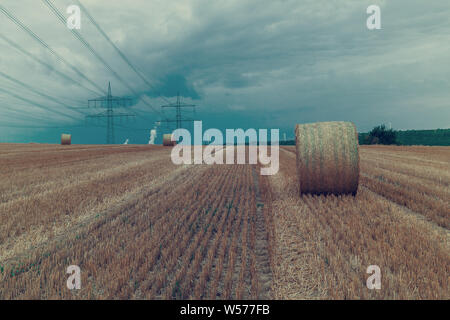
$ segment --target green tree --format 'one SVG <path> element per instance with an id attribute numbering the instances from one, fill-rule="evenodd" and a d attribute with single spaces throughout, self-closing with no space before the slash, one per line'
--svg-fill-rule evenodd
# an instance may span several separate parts
<path id="1" fill-rule="evenodd" d="M 383 124 L 373 128 L 369 134 L 366 139 L 367 139 L 369 144 L 383 144 L 388 145 L 397 144 L 397 140 L 396 133 L 393 129 L 387 129 L 384 124 Z"/>

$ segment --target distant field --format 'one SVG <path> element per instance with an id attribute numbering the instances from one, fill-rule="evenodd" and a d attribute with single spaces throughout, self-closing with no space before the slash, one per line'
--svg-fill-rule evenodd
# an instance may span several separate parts
<path id="1" fill-rule="evenodd" d="M 272 177 L 260 176 L 256 165 L 172 165 L 169 148 L 158 146 L 68 146 L 29 144 L 0 144 L 0 299 L 56 299 L 63 298 L 86 299 L 318 299 L 395 299 L 449 299 L 450 249 L 450 147 L 394 147 L 372 146 L 360 148 L 361 167 L 360 186 L 357 196 L 299 196 L 297 190 L 295 148 L 290 146 L 280 147 L 280 172 Z M 366 288 L 366 268 L 370 265 L 379 265 L 382 273 L 382 289 L 376 292 Z M 66 287 L 68 265 L 81 266 L 82 290 L 71 292 Z"/>
<path id="2" fill-rule="evenodd" d="M 434 130 L 403 130 L 395 131 L 397 143 L 400 145 L 406 145 L 441 146 L 450 146 L 450 129 L 436 129 Z M 366 141 L 366 137 L 370 134 L 366 133 L 359 133 L 359 143 L 363 145 Z"/>

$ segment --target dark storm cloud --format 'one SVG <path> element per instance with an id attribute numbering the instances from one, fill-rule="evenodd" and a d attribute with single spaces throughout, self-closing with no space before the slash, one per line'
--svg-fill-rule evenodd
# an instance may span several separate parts
<path id="1" fill-rule="evenodd" d="M 380 1 L 343 0 L 330 2 L 326 0 L 246 1 L 201 1 L 197 0 L 161 1 L 132 0 L 125 6 L 123 1 L 81 0 L 115 43 L 154 85 L 149 89 L 123 62 L 87 19 L 83 17 L 81 33 L 92 45 L 135 90 L 139 97 L 146 95 L 155 107 L 165 102 L 155 92 L 171 99 L 179 92 L 188 100 L 199 104 L 199 114 L 206 124 L 234 127 L 237 122 L 256 127 L 278 127 L 290 133 L 295 123 L 331 120 L 353 120 L 362 131 L 382 122 L 391 122 L 395 128 L 423 128 L 448 127 L 450 116 L 450 66 L 447 61 L 450 57 L 449 25 L 450 3 L 445 0 L 429 2 L 416 0 Z M 69 33 L 40 1 L 28 0 L 20 1 L 6 0 L 1 3 L 18 16 L 57 51 L 104 88 L 111 79 L 114 95 L 130 95 L 129 91 Z M 0 69 L 61 98 L 68 97 L 85 101 L 93 95 L 60 78 L 53 72 L 31 61 L 0 40 Z M 71 71 L 34 42 L 2 15 L 0 19 L 1 31 L 59 70 L 73 76 Z M 371 4 L 381 5 L 382 30 L 369 31 L 366 27 L 366 7 Z M 63 13 L 71 0 L 54 0 L 55 4 Z M 158 116 L 140 102 L 136 108 L 148 111 L 148 116 L 157 120 Z M 16 103 L 15 99 L 0 94 L 1 99 Z"/>
<path id="2" fill-rule="evenodd" d="M 179 74 L 170 74 L 162 78 L 159 85 L 155 86 L 153 90 L 147 93 L 151 96 L 156 97 L 160 96 L 171 97 L 176 97 L 178 94 L 183 97 L 188 97 L 196 100 L 200 98 L 200 97 L 191 83 L 188 83 L 186 79 L 183 75 Z"/>

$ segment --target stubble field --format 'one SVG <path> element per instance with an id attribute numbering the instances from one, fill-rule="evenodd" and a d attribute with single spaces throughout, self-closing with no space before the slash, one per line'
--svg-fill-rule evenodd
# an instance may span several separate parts
<path id="1" fill-rule="evenodd" d="M 280 147 L 280 172 L 272 176 L 260 176 L 258 165 L 173 165 L 170 159 L 171 148 L 156 146 L 77 146 L 0 144 L 0 299 L 311 299 L 449 299 L 450 251 L 450 147 L 360 147 L 361 167 L 360 184 L 357 196 L 298 196 L 294 147 Z M 369 290 L 366 286 L 368 265 L 379 265 L 382 275 L 382 290 Z M 71 291 L 66 287 L 68 265 L 78 265 L 81 270 L 82 289 Z"/>

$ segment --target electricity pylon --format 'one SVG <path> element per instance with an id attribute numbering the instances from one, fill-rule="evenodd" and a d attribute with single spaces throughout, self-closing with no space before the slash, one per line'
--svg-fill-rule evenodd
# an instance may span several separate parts
<path id="1" fill-rule="evenodd" d="M 115 144 L 114 127 L 114 118 L 124 118 L 133 117 L 136 115 L 131 113 L 126 113 L 114 111 L 115 108 L 121 107 L 125 108 L 131 106 L 132 99 L 128 98 L 118 97 L 112 96 L 111 91 L 111 86 L 109 81 L 108 90 L 108 95 L 104 97 L 95 98 L 95 99 L 88 100 L 88 106 L 96 108 L 106 108 L 106 111 L 91 115 L 86 116 L 86 118 L 107 118 L 107 125 L 106 144 Z"/>
<path id="2" fill-rule="evenodd" d="M 177 95 L 177 102 L 166 105 L 161 106 L 162 109 L 167 108 L 175 108 L 176 112 L 175 119 L 169 119 L 161 120 L 160 122 L 172 123 L 175 122 L 176 124 L 176 129 L 177 129 L 181 128 L 182 124 L 182 122 L 191 122 L 195 120 L 193 119 L 182 118 L 181 109 L 184 108 L 193 108 L 193 109 L 195 113 L 195 109 L 196 105 L 192 104 L 188 104 L 182 103 L 180 97 L 179 92 Z"/>

